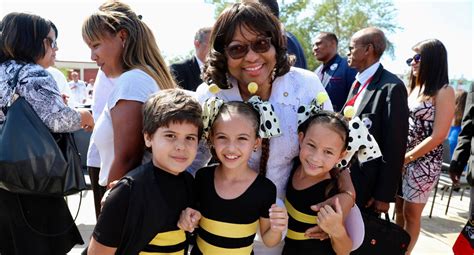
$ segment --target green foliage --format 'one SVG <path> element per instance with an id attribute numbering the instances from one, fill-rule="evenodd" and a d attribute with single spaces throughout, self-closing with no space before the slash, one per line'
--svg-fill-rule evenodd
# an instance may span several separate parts
<path id="1" fill-rule="evenodd" d="M 234 3 L 238 2 L 239 1 L 223 0 L 204 0 L 205 3 L 212 4 L 215 6 L 215 17 L 217 18 L 218 15 L 228 6 L 229 6 Z"/>
<path id="2" fill-rule="evenodd" d="M 301 0 L 292 0 L 288 1 L 280 0 L 280 19 L 288 31 L 292 32 L 298 39 L 304 49 L 308 64 L 309 70 L 314 70 L 318 64 L 312 53 L 312 48 L 313 38 L 321 31 L 333 32 L 338 36 L 339 42 L 339 53 L 344 57 L 347 53 L 347 49 L 351 36 L 360 29 L 371 26 L 377 27 L 383 30 L 387 36 L 401 29 L 395 22 L 397 12 L 392 0 L 323 0 L 319 1 Z M 203 0 L 207 3 L 215 4 L 215 13 L 216 17 L 221 13 L 224 8 L 231 4 L 240 1 L 220 0 Z M 393 43 L 388 42 L 387 53 L 393 57 L 394 53 Z"/>
<path id="3" fill-rule="evenodd" d="M 314 70 L 319 64 L 312 54 L 312 45 L 313 39 L 319 32 L 326 31 L 335 33 L 338 37 L 339 41 L 339 53 L 343 56 L 347 54 L 347 49 L 351 36 L 359 30 L 366 27 L 373 26 L 380 28 L 387 34 L 391 34 L 402 28 L 393 23 L 397 12 L 391 0 L 326 0 L 316 3 L 306 4 L 307 0 L 297 0 L 302 9 L 297 9 L 295 3 L 281 6 L 281 16 L 291 16 L 286 18 L 281 18 L 285 23 L 287 30 L 293 32 L 298 38 L 302 44 L 307 58 L 309 69 Z M 389 41 L 387 51 L 389 55 L 393 57 L 394 51 L 393 44 Z"/>

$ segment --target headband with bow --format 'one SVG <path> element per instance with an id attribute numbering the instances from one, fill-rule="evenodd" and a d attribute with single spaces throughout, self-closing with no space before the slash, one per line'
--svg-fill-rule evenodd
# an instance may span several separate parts
<path id="1" fill-rule="evenodd" d="M 262 101 L 259 96 L 254 96 L 249 99 L 247 103 L 251 105 L 260 115 L 260 125 L 258 133 L 260 138 L 268 138 L 281 135 L 281 132 L 278 118 L 274 112 L 274 109 L 270 102 L 266 101 Z M 208 138 L 210 129 L 221 107 L 224 103 L 224 101 L 216 97 L 211 97 L 204 102 L 202 115 L 204 131 L 203 133 L 205 138 Z"/>
<path id="2" fill-rule="evenodd" d="M 224 103 L 224 101 L 216 97 L 211 97 L 205 101 L 202 107 L 203 132 L 203 136 L 204 138 L 208 138 L 209 132 L 216 117 L 218 113 L 220 108 Z"/>
<path id="3" fill-rule="evenodd" d="M 358 116 L 349 120 L 349 131 L 347 153 L 343 159 L 337 164 L 337 167 L 342 168 L 347 166 L 353 156 L 357 153 L 357 156 L 360 163 L 366 162 L 382 156 L 381 151 L 374 137 L 369 132 L 368 128 Z M 298 125 L 302 124 L 303 122 L 323 109 L 323 104 L 328 98 L 327 93 L 321 91 L 314 100 L 311 101 L 310 105 L 304 105 L 299 107 L 298 112 Z"/>

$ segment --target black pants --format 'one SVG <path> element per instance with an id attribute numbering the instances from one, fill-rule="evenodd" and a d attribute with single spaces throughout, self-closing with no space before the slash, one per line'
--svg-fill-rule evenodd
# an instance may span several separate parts
<path id="1" fill-rule="evenodd" d="M 29 195 L 19 195 L 0 189 L 0 255 L 21 255 L 25 254 L 46 255 L 64 255 L 72 249 L 77 244 L 84 244 L 80 232 L 75 224 L 67 205 L 63 197 L 53 197 Z"/>
<path id="2" fill-rule="evenodd" d="M 99 182 L 99 174 L 100 168 L 94 167 L 88 167 L 88 171 L 91 182 L 91 186 L 93 191 L 94 199 L 94 203 L 96 215 L 97 220 L 101 210 L 101 201 L 104 194 L 106 190 L 106 187 L 99 185 L 98 180 Z"/>

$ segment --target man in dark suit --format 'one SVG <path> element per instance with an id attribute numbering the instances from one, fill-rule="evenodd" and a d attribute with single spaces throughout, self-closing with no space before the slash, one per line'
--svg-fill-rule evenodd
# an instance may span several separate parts
<path id="1" fill-rule="evenodd" d="M 383 157 L 361 164 L 355 162 L 351 168 L 351 174 L 356 192 L 356 202 L 363 212 L 377 214 L 389 211 L 389 203 L 395 201 L 395 196 L 400 179 L 406 150 L 408 133 L 408 119 L 409 113 L 407 101 L 407 91 L 402 81 L 395 75 L 385 70 L 379 61 L 386 47 L 386 39 L 384 34 L 381 30 L 372 27 L 360 30 L 353 35 L 350 42 L 348 57 L 348 65 L 357 70 L 356 80 L 349 93 L 346 108 L 350 105 L 354 106 L 355 115 L 361 118 L 366 125 L 370 126 L 369 130 L 376 140 L 382 152 Z"/>
<path id="2" fill-rule="evenodd" d="M 201 78 L 201 72 L 207 55 L 209 50 L 209 38 L 211 30 L 211 27 L 206 27 L 200 29 L 196 32 L 194 40 L 195 52 L 195 56 L 189 59 L 171 65 L 170 69 L 178 85 L 184 89 L 188 90 L 195 91 L 198 86 L 203 82 Z"/>
<path id="3" fill-rule="evenodd" d="M 313 47 L 313 53 L 317 60 L 323 62 L 315 71 L 320 79 L 328 94 L 333 105 L 334 111 L 339 112 L 346 101 L 348 94 L 356 75 L 357 71 L 354 69 L 349 67 L 347 63 L 347 59 L 340 57 L 337 52 L 338 42 L 337 36 L 333 33 L 327 32 L 321 32 L 316 38 Z"/>
<path id="4" fill-rule="evenodd" d="M 467 180 L 471 187 L 470 218 L 472 220 L 474 213 L 474 182 L 473 178 L 474 164 L 474 144 L 473 140 L 474 132 L 474 84 L 471 86 L 471 90 L 467 97 L 462 123 L 462 127 L 458 137 L 458 142 L 453 154 L 452 160 L 450 164 L 449 171 L 450 176 L 454 184 L 458 184 L 462 173 L 466 165 L 468 164 Z"/>

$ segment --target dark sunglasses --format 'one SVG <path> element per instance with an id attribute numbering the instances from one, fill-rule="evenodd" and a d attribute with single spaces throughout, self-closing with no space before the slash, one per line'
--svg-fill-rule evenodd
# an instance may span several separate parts
<path id="1" fill-rule="evenodd" d="M 415 63 L 419 63 L 421 59 L 421 55 L 419 54 L 415 54 L 412 58 L 408 58 L 406 61 L 407 65 L 410 66 L 411 66 L 411 63 L 414 59 Z"/>
<path id="2" fill-rule="evenodd" d="M 225 49 L 227 55 L 233 59 L 238 59 L 242 58 L 249 52 L 249 48 L 251 48 L 254 52 L 259 53 L 264 53 L 268 51 L 271 47 L 271 37 L 268 37 L 264 38 L 259 38 L 249 44 L 242 44 L 238 43 L 226 46 Z"/>

